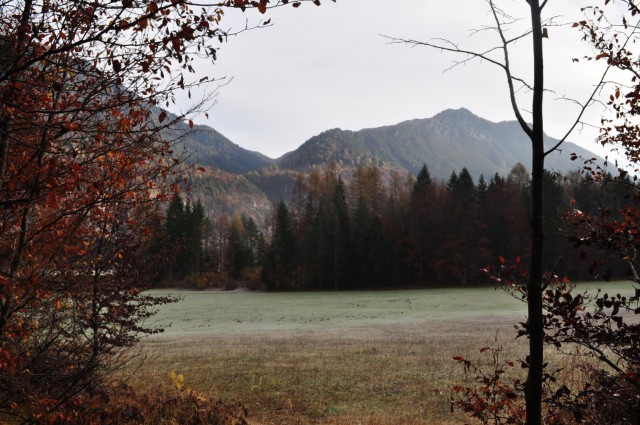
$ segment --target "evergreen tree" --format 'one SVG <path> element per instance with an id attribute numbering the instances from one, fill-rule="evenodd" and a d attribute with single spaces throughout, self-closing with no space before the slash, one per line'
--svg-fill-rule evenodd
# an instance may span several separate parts
<path id="1" fill-rule="evenodd" d="M 432 182 L 432 179 L 429 172 L 426 164 L 423 164 L 417 176 L 416 181 L 413 187 L 413 194 L 417 196 L 426 196 L 428 189 Z"/>
<path id="2" fill-rule="evenodd" d="M 485 200 L 481 203 L 484 220 L 487 225 L 488 233 L 490 240 L 489 246 L 491 254 L 490 264 L 499 256 L 506 258 L 510 263 L 519 258 L 526 263 L 529 257 L 529 223 L 527 217 L 527 206 L 529 197 L 528 187 L 517 183 L 514 179 L 506 180 L 496 173 L 489 183 Z"/>
<path id="3" fill-rule="evenodd" d="M 297 264 L 297 243 L 296 238 L 288 209 L 284 201 L 280 201 L 277 207 L 274 232 L 273 237 L 266 256 L 263 268 L 263 278 L 269 289 L 277 289 L 281 290 L 294 289 L 296 285 L 296 277 L 295 273 Z"/>
<path id="4" fill-rule="evenodd" d="M 369 264 L 368 257 L 368 250 L 370 222 L 371 218 L 369 210 L 364 199 L 361 197 L 354 212 L 352 223 L 352 254 L 353 258 L 352 269 L 354 286 L 357 288 L 366 288 L 368 283 Z"/>
<path id="5" fill-rule="evenodd" d="M 184 205 L 179 195 L 173 197 L 167 211 L 165 223 L 166 241 L 167 248 L 171 255 L 168 270 L 169 280 L 180 279 L 184 276 L 184 267 L 182 255 L 184 247 L 185 212 Z"/>
<path id="6" fill-rule="evenodd" d="M 562 228 L 564 224 L 562 218 L 568 204 L 564 195 L 564 189 L 559 180 L 559 176 L 545 169 L 544 174 L 544 228 L 546 249 L 543 256 L 545 269 L 551 272 L 558 273 L 565 270 L 565 261 L 569 255 L 573 254 L 571 245 L 569 244 L 565 235 L 566 233 Z"/>
<path id="7" fill-rule="evenodd" d="M 429 263 L 431 255 L 430 249 L 432 235 L 431 234 L 432 228 L 430 225 L 430 219 L 433 214 L 431 202 L 432 194 L 431 186 L 432 182 L 427 166 L 424 163 L 421 169 L 412 188 L 410 201 L 409 222 L 409 232 L 407 236 L 407 253 L 406 260 L 416 279 L 421 284 L 425 284 L 429 279 Z"/>
<path id="8" fill-rule="evenodd" d="M 441 247 L 437 252 L 438 264 L 451 278 L 458 280 L 463 285 L 481 278 L 479 271 L 488 263 L 490 256 L 488 248 L 489 242 L 486 225 L 483 220 L 482 212 L 478 199 L 476 187 L 472 177 L 467 169 L 463 168 L 458 175 L 452 174 L 447 186 L 450 196 L 448 211 L 447 233 Z"/>
<path id="9" fill-rule="evenodd" d="M 189 202 L 184 203 L 178 194 L 172 200 L 167 210 L 164 228 L 165 228 L 166 239 L 164 244 L 171 255 L 171 260 L 167 269 L 169 280 L 179 280 L 191 274 L 199 273 L 201 270 L 203 250 L 203 243 L 206 221 L 205 210 L 200 200 L 192 207 Z"/>
<path id="10" fill-rule="evenodd" d="M 479 178 L 476 190 L 477 196 L 479 201 L 482 206 L 486 203 L 486 199 L 488 190 L 488 185 L 483 175 L 481 174 Z"/>
<path id="11" fill-rule="evenodd" d="M 188 223 L 186 239 L 187 241 L 186 245 L 188 262 L 188 274 L 196 274 L 201 272 L 203 249 L 203 243 L 205 227 L 206 216 L 203 204 L 198 199 L 191 209 L 190 213 L 186 218 Z"/>
<path id="12" fill-rule="evenodd" d="M 349 215 L 346 195 L 346 191 L 343 180 L 339 178 L 335 188 L 333 201 L 334 213 L 334 233 L 333 237 L 334 245 L 333 253 L 334 257 L 333 272 L 333 289 L 337 290 L 349 285 L 349 273 L 351 245 L 350 245 L 351 233 Z"/>

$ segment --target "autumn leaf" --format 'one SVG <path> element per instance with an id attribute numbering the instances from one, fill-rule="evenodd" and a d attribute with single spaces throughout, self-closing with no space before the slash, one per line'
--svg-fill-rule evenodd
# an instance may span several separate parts
<path id="1" fill-rule="evenodd" d="M 175 51 L 179 53 L 181 49 L 181 43 L 179 39 L 177 38 L 173 38 L 171 41 L 173 47 Z"/>

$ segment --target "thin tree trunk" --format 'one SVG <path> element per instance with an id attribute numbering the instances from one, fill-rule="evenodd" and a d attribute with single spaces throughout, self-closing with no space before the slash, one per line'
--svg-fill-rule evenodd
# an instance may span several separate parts
<path id="1" fill-rule="evenodd" d="M 532 106 L 532 113 L 533 125 L 531 134 L 532 150 L 532 186 L 531 191 L 532 209 L 531 234 L 532 238 L 530 272 L 527 288 L 528 294 L 529 359 L 529 366 L 525 392 L 527 420 L 526 425 L 540 425 L 542 421 L 542 405 L 543 349 L 544 333 L 542 303 L 543 263 L 543 175 L 544 171 L 543 120 L 542 110 L 544 81 L 543 72 L 543 39 L 541 19 L 541 8 L 538 0 L 527 0 L 530 6 L 533 43 L 534 65 L 534 84 Z"/>

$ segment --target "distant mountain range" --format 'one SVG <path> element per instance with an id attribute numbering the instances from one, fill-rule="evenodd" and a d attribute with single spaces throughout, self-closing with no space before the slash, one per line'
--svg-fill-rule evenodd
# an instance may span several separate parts
<path id="1" fill-rule="evenodd" d="M 506 176 L 514 165 L 520 161 L 527 167 L 531 160 L 530 142 L 516 121 L 492 122 L 475 115 L 467 109 L 448 109 L 430 118 L 406 121 L 395 125 L 352 131 L 337 129 L 328 130 L 304 142 L 299 148 L 276 159 L 269 158 L 259 153 L 241 148 L 215 130 L 205 126 L 196 126 L 192 129 L 185 125 L 177 130 L 185 134 L 184 147 L 191 153 L 187 161 L 226 172 L 213 174 L 218 176 L 229 174 L 245 176 L 248 181 L 232 187 L 246 187 L 248 182 L 254 186 L 251 190 L 253 197 L 262 192 L 265 198 L 256 199 L 255 205 L 269 205 L 267 199 L 274 202 L 288 195 L 297 172 L 302 172 L 334 162 L 344 169 L 350 169 L 363 165 L 380 165 L 392 169 L 407 170 L 415 174 L 424 163 L 428 165 L 431 174 L 435 179 L 447 180 L 453 171 L 458 172 L 465 166 L 476 179 L 483 174 L 487 180 L 496 173 Z M 577 164 L 569 160 L 572 153 L 588 158 L 598 158 L 595 154 L 572 143 L 567 142 L 562 145 L 560 150 L 549 155 L 546 160 L 546 168 L 563 173 L 577 168 Z M 551 147 L 558 143 L 556 139 L 546 137 L 545 145 Z M 214 179 L 210 182 L 200 181 L 201 184 L 216 184 Z"/>

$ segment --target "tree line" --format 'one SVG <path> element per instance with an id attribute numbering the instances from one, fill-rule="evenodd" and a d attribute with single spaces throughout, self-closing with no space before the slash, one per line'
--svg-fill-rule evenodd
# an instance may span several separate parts
<path id="1" fill-rule="evenodd" d="M 529 260 L 530 173 L 523 164 L 516 164 L 507 176 L 496 174 L 487 180 L 482 175 L 476 182 L 466 168 L 452 174 L 447 181 L 433 180 L 425 164 L 416 176 L 373 166 L 356 168 L 349 176 L 334 165 L 297 176 L 291 201 L 276 204 L 271 220 L 261 226 L 248 216 L 228 217 L 224 215 L 213 221 L 207 217 L 200 201 L 193 204 L 175 198 L 168 209 L 162 239 L 174 255 L 164 274 L 174 281 L 195 274 L 203 275 L 200 286 L 243 281 L 272 290 L 331 290 L 391 288 L 395 287 L 480 284 L 488 281 L 487 266 L 499 266 L 503 263 L 527 265 Z M 604 210 L 617 215 L 636 189 L 628 177 L 615 179 L 611 176 L 598 182 L 576 171 L 564 176 L 547 171 L 545 175 L 545 267 L 549 272 L 575 279 L 590 279 L 594 277 L 594 262 L 602 260 L 595 251 L 585 248 L 575 250 L 564 217 L 567 210 L 581 210 L 588 215 Z M 624 268 L 605 259 L 609 270 L 621 273 Z"/>

